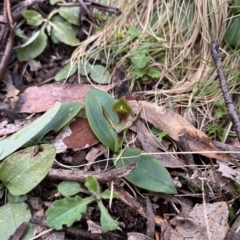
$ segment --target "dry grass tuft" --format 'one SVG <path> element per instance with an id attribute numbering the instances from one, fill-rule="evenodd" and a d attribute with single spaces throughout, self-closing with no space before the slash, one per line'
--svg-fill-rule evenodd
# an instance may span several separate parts
<path id="1" fill-rule="evenodd" d="M 232 93 L 238 93 L 238 85 L 236 78 L 238 75 L 238 58 L 237 54 L 230 51 L 224 40 L 224 35 L 227 29 L 228 7 L 228 1 L 224 0 L 201 1 L 193 1 L 157 0 L 153 1 L 135 0 L 125 0 L 113 1 L 113 0 L 108 3 L 118 7 L 124 13 L 120 16 L 111 16 L 107 24 L 99 31 L 80 44 L 73 56 L 77 58 L 85 56 L 90 56 L 100 51 L 104 53 L 109 64 L 115 63 L 116 67 L 123 65 L 127 66 L 128 77 L 131 81 L 131 85 L 132 91 L 136 91 L 137 82 L 131 75 L 131 70 L 132 66 L 128 60 L 137 49 L 149 47 L 150 66 L 161 71 L 161 77 L 155 82 L 155 86 L 150 90 L 140 89 L 139 92 L 150 98 L 154 97 L 157 104 L 168 106 L 170 102 L 174 107 L 194 108 L 205 122 L 214 120 L 212 104 L 219 100 L 222 96 L 213 62 L 211 56 L 210 45 L 211 39 L 218 39 L 221 49 L 222 56 L 224 61 L 224 68 L 227 74 L 230 88 Z M 128 29 L 133 25 L 141 34 L 137 37 L 128 34 Z M 199 124 L 203 127 L 204 123 Z"/>

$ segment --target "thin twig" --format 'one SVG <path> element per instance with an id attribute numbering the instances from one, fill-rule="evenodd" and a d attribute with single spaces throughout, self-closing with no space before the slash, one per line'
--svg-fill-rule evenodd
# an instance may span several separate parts
<path id="1" fill-rule="evenodd" d="M 55 169 L 51 169 L 47 176 L 47 178 L 55 179 L 68 180 L 73 180 L 81 182 L 85 182 L 87 177 L 90 175 L 94 176 L 97 180 L 101 183 L 109 182 L 122 177 L 129 174 L 137 165 L 136 162 L 134 162 L 130 164 L 123 167 L 113 169 L 108 171 L 98 172 L 88 172 L 77 170 L 73 170 Z"/>
<path id="2" fill-rule="evenodd" d="M 222 66 L 221 57 L 219 51 L 219 45 L 217 41 L 218 40 L 212 40 L 211 45 L 211 54 L 217 69 L 217 71 L 221 87 L 226 104 L 228 112 L 232 122 L 237 135 L 239 142 L 240 140 L 240 123 L 238 115 L 235 109 L 235 107 L 232 101 L 232 99 L 228 88 L 226 79 Z"/>
<path id="3" fill-rule="evenodd" d="M 0 80 L 2 79 L 6 71 L 8 62 L 9 61 L 10 53 L 11 53 L 14 39 L 13 22 L 11 10 L 10 4 L 10 0 L 5 0 L 4 5 L 4 10 L 6 18 L 7 19 L 3 19 L 7 22 L 5 22 L 10 28 L 8 39 L 5 49 L 3 52 L 3 54 L 2 58 L 0 62 Z"/>

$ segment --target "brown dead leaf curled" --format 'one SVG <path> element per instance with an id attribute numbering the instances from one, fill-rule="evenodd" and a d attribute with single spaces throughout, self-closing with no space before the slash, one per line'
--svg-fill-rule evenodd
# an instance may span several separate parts
<path id="1" fill-rule="evenodd" d="M 222 161 L 228 162 L 229 161 L 235 161 L 230 154 L 226 154 L 212 153 L 209 151 L 220 151 L 204 133 L 197 129 L 189 123 L 181 116 L 163 107 L 157 106 L 156 104 L 143 101 L 129 101 L 128 103 L 132 108 L 134 113 L 137 114 L 142 108 L 141 114 L 141 118 L 153 124 L 157 128 L 161 130 L 169 130 L 169 136 L 174 140 L 179 142 L 179 134 L 183 134 L 188 142 L 190 150 L 196 152 L 207 157 L 216 159 Z M 203 153 L 203 151 L 208 151 L 211 153 Z"/>
<path id="2" fill-rule="evenodd" d="M 60 101 L 61 103 L 80 102 L 84 102 L 87 91 L 94 87 L 90 84 L 82 84 L 78 85 L 68 84 L 63 84 L 55 83 L 53 84 L 48 84 L 40 86 L 29 87 L 24 93 L 20 95 L 20 98 L 16 104 L 14 111 L 20 113 L 31 113 L 44 112 L 53 107 L 56 101 Z M 110 90 L 115 85 L 101 85 L 97 87 L 104 91 Z"/>

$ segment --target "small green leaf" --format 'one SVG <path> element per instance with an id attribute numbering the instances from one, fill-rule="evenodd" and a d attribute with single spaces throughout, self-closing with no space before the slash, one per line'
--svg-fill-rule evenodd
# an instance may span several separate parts
<path id="1" fill-rule="evenodd" d="M 97 83 L 101 84 L 105 84 L 110 83 L 111 79 L 110 73 L 109 72 L 104 66 L 100 65 L 93 65 L 90 74 L 91 79 Z"/>
<path id="2" fill-rule="evenodd" d="M 0 166 L 0 179 L 4 185 L 8 188 L 9 192 L 13 195 L 21 195 L 25 194 L 34 188 L 46 176 L 52 165 L 55 158 L 56 151 L 52 145 L 42 144 L 44 145 L 31 147 L 17 152 L 11 155 L 2 162 Z"/>
<path id="3" fill-rule="evenodd" d="M 47 37 L 43 30 L 39 30 L 41 31 L 37 31 L 32 38 L 27 41 L 22 47 L 17 50 L 17 56 L 20 62 L 21 61 L 27 61 L 31 59 L 33 59 L 40 55 L 43 52 L 47 45 Z"/>
<path id="4" fill-rule="evenodd" d="M 26 194 L 17 196 L 13 195 L 9 192 L 7 196 L 9 202 L 16 203 L 18 203 L 26 201 L 28 197 L 27 196 Z"/>
<path id="5" fill-rule="evenodd" d="M 72 25 L 63 18 L 59 16 L 55 16 L 50 24 L 51 24 L 52 28 L 52 32 L 53 36 L 60 40 L 62 42 L 66 44 L 71 46 L 75 46 L 79 44 L 80 42 L 76 37 L 76 33 L 72 27 Z"/>
<path id="6" fill-rule="evenodd" d="M 107 189 L 101 194 L 101 198 L 104 199 L 110 199 L 111 197 L 111 191 L 108 189 Z M 118 199 L 119 198 L 119 194 L 115 192 L 113 192 L 113 198 L 117 198 Z"/>
<path id="7" fill-rule="evenodd" d="M 35 121 L 26 127 L 20 130 L 16 133 L 14 134 L 10 137 L 1 141 L 0 142 L 0 149 L 4 149 L 3 150 L 0 154 L 0 160 L 4 159 L 4 158 L 12 153 L 21 147 L 35 136 L 51 122 L 58 112 L 61 106 L 61 103 L 57 102 L 54 106 L 54 107 L 49 110 L 39 118 Z"/>
<path id="8" fill-rule="evenodd" d="M 46 213 L 47 219 L 47 223 L 48 227 L 50 227 L 54 228 L 58 230 L 62 229 L 63 225 L 67 225 L 67 227 L 70 227 L 75 221 L 79 221 L 82 217 L 82 213 L 85 213 L 87 209 L 87 205 L 93 201 L 94 201 L 94 197 L 90 197 L 83 199 L 78 196 L 73 197 L 75 198 L 71 198 L 67 197 L 63 199 L 55 201 L 53 204 L 53 206 L 48 209 Z"/>
<path id="9" fill-rule="evenodd" d="M 86 186 L 91 193 L 95 194 L 95 195 L 100 193 L 100 186 L 98 182 L 95 177 L 91 176 L 88 176 L 86 180 L 85 186 Z"/>
<path id="10" fill-rule="evenodd" d="M 60 81 L 67 78 L 71 77 L 77 70 L 78 66 L 76 62 L 72 63 L 73 62 L 70 62 L 64 66 L 55 76 L 55 81 Z"/>
<path id="11" fill-rule="evenodd" d="M 78 26 L 80 25 L 79 23 L 80 7 L 60 7 L 58 11 L 61 16 L 70 23 Z"/>
<path id="12" fill-rule="evenodd" d="M 5 240 L 10 239 L 10 236 L 14 234 L 15 230 L 24 222 L 26 222 L 27 223 L 27 227 L 22 237 L 21 236 L 21 240 L 27 240 L 31 239 L 34 235 L 33 231 L 33 227 L 32 225 L 28 223 L 30 219 L 31 217 L 31 213 L 29 207 L 24 202 L 20 203 L 12 203 L 8 202 L 8 203 L 1 207 L 0 208 L 0 232 L 1 232 L 0 236 L 0 240 Z"/>
<path id="13" fill-rule="evenodd" d="M 159 132 L 157 140 L 160 142 L 162 142 L 163 137 L 167 136 L 169 133 L 169 131 L 168 130 L 164 130 Z"/>
<path id="14" fill-rule="evenodd" d="M 72 196 L 82 191 L 82 189 L 79 183 L 75 181 L 72 181 L 68 180 L 70 181 L 65 181 L 61 182 L 58 186 L 58 192 L 64 196 L 67 197 Z"/>
<path id="15" fill-rule="evenodd" d="M 114 163 L 117 168 L 121 167 L 129 164 L 135 161 L 137 162 L 137 166 L 131 173 L 124 177 L 130 182 L 135 185 L 141 188 L 152 191 L 157 192 L 161 192 L 171 194 L 176 194 L 177 192 L 175 185 L 170 175 L 164 166 L 158 161 L 153 157 L 149 155 L 140 155 L 143 153 L 139 150 L 135 149 L 125 149 L 122 155 L 117 162 L 117 155 Z"/>
<path id="16" fill-rule="evenodd" d="M 89 74 L 92 68 L 92 65 L 84 59 L 81 59 L 78 63 L 78 69 L 81 75 L 86 76 Z"/>
<path id="17" fill-rule="evenodd" d="M 96 89 L 92 89 L 87 92 L 87 94 L 85 100 L 86 109 L 86 113 L 90 126 L 94 133 L 101 142 L 112 150 L 112 151 L 116 152 L 118 151 L 120 146 L 119 147 L 118 137 L 116 132 L 109 124 L 105 118 L 102 109 L 102 107 L 104 107 L 110 116 L 113 121 L 117 122 L 118 120 L 117 115 L 112 111 L 112 107 L 115 102 L 115 100 L 107 93 L 103 91 Z"/>
<path id="18" fill-rule="evenodd" d="M 149 57 L 145 55 L 145 53 L 140 52 L 136 52 L 133 56 L 131 60 L 134 65 L 140 69 L 141 69 L 145 68 L 148 63 L 150 60 L 150 58 Z"/>
<path id="19" fill-rule="evenodd" d="M 147 75 L 151 77 L 152 78 L 160 78 L 161 76 L 161 72 L 159 70 L 151 69 L 148 71 L 147 70 Z"/>
<path id="20" fill-rule="evenodd" d="M 98 201 L 98 205 L 100 209 L 101 214 L 100 219 L 101 227 L 104 233 L 105 232 L 112 231 L 117 229 L 120 230 L 122 229 L 118 227 L 118 222 L 115 220 L 109 215 L 108 211 L 103 204 L 102 201 Z"/>
<path id="21" fill-rule="evenodd" d="M 228 44 L 233 47 L 237 49 L 239 49 L 240 47 L 240 31 L 239 27 L 240 23 L 240 16 L 237 16 L 232 19 L 229 27 L 225 34 L 225 39 Z"/>
<path id="22" fill-rule="evenodd" d="M 139 78 L 141 78 L 147 73 L 145 69 L 141 69 L 136 66 L 133 66 L 132 70 L 131 68 L 131 74 L 138 79 Z"/>
<path id="23" fill-rule="evenodd" d="M 43 19 L 41 14 L 36 11 L 32 10 L 28 10 L 24 11 L 23 13 L 21 13 L 26 20 L 29 25 L 34 26 L 38 26 L 42 24 L 43 23 Z"/>

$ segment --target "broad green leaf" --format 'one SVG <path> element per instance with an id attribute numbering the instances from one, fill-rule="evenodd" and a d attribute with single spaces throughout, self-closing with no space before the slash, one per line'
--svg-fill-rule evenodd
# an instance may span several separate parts
<path id="1" fill-rule="evenodd" d="M 51 167 L 55 158 L 56 153 L 54 148 L 52 145 L 42 144 L 44 145 L 31 147 L 17 152 L 13 154 L 8 157 L 1 163 L 0 168 L 0 179 L 4 185 L 8 188 L 9 192 L 13 195 L 22 195 L 27 193 L 31 190 L 42 181 L 47 174 Z"/>
<path id="2" fill-rule="evenodd" d="M 151 77 L 152 78 L 160 78 L 161 74 L 161 72 L 159 70 L 151 69 L 148 71 L 147 70 L 147 75 Z"/>
<path id="3" fill-rule="evenodd" d="M 104 66 L 100 65 L 93 65 L 90 74 L 91 79 L 96 82 L 100 84 L 105 84 L 110 83 L 111 79 L 110 73 L 109 72 Z"/>
<path id="4" fill-rule="evenodd" d="M 76 62 L 72 63 L 73 62 L 70 62 L 64 66 L 55 76 L 55 81 L 60 81 L 67 78 L 72 76 L 77 70 L 78 66 Z"/>
<path id="5" fill-rule="evenodd" d="M 117 115 L 113 112 L 112 107 L 115 102 L 115 100 L 107 93 L 103 91 L 96 89 L 92 89 L 87 92 L 87 94 L 85 100 L 86 109 L 86 113 L 90 126 L 94 133 L 101 142 L 112 150 L 112 151 L 116 152 L 118 151 L 120 146 L 119 147 L 118 137 L 116 132 L 109 124 L 105 118 L 102 109 L 102 107 L 104 107 L 110 116 L 113 121 L 117 122 L 118 120 Z"/>
<path id="6" fill-rule="evenodd" d="M 51 24 L 52 28 L 52 32 L 53 36 L 54 36 L 62 42 L 66 44 L 71 46 L 75 46 L 79 44 L 80 42 L 76 37 L 76 33 L 72 27 L 72 25 L 67 21 L 63 18 L 59 16 L 55 16 L 50 24 Z"/>
<path id="7" fill-rule="evenodd" d="M 21 13 L 26 20 L 29 25 L 34 26 L 38 26 L 42 24 L 43 22 L 43 18 L 41 14 L 36 11 L 32 10 L 27 10 Z"/>
<path id="8" fill-rule="evenodd" d="M 53 5 L 57 4 L 58 3 L 63 1 L 61 0 L 50 0 L 50 4 Z"/>
<path id="9" fill-rule="evenodd" d="M 88 176 L 86 180 L 85 185 L 91 193 L 95 194 L 95 195 L 100 193 L 100 186 L 98 182 L 95 177 L 91 176 Z"/>
<path id="10" fill-rule="evenodd" d="M 163 165 L 153 157 L 149 155 L 141 155 L 143 152 L 137 149 L 132 149 L 128 148 L 130 149 L 125 149 L 122 155 L 118 161 L 116 159 L 114 164 L 118 168 L 129 164 L 135 161 L 137 162 L 137 166 L 131 173 L 124 177 L 130 182 L 135 185 L 141 188 L 152 191 L 157 192 L 161 192 L 171 194 L 176 194 L 177 192 L 175 185 L 169 173 Z"/>
<path id="11" fill-rule="evenodd" d="M 78 63 L 78 69 L 81 75 L 86 76 L 89 74 L 92 68 L 92 65 L 84 59 L 81 59 Z"/>
<path id="12" fill-rule="evenodd" d="M 110 199 L 111 197 L 111 191 L 108 189 L 107 189 L 101 194 L 101 198 L 104 199 Z M 113 198 L 119 198 L 119 194 L 115 192 L 113 192 Z"/>
<path id="13" fill-rule="evenodd" d="M 70 23 L 78 26 L 80 25 L 79 23 L 80 7 L 60 7 L 58 11 L 61 16 Z"/>
<path id="14" fill-rule="evenodd" d="M 61 129 L 75 117 L 83 107 L 84 105 L 81 103 L 64 103 L 66 104 L 62 104 L 59 110 L 52 120 L 43 128 L 32 138 L 32 140 L 34 143 L 38 143 L 44 136 L 44 135 L 50 131 L 54 131 L 56 133 Z"/>
<path id="15" fill-rule="evenodd" d="M 25 231 L 23 237 L 22 235 L 21 240 L 27 240 L 31 239 L 34 235 L 33 231 L 33 227 L 32 225 L 28 223 L 31 217 L 31 213 L 29 208 L 28 207 L 24 202 L 20 203 L 11 203 L 9 202 L 0 208 L 0 236 L 0 240 L 5 240 L 10 239 L 10 237 L 15 231 L 23 222 L 27 222 L 27 227 Z"/>
<path id="16" fill-rule="evenodd" d="M 58 186 L 58 192 L 64 196 L 67 197 L 72 196 L 80 192 L 81 192 L 82 189 L 79 183 L 75 181 L 72 181 L 68 180 L 70 181 L 65 181 L 61 182 Z"/>
<path id="17" fill-rule="evenodd" d="M 31 59 L 33 59 L 40 55 L 43 52 L 47 45 L 47 37 L 43 30 L 40 30 L 33 35 L 35 36 L 26 42 L 22 47 L 17 50 L 17 56 L 20 62 L 21 61 L 27 61 Z"/>
<path id="18" fill-rule="evenodd" d="M 116 229 L 120 230 L 122 229 L 118 227 L 118 222 L 111 217 L 108 212 L 108 211 L 103 204 L 102 201 L 98 201 L 98 205 L 100 209 L 100 210 L 101 215 L 100 218 L 101 227 L 104 233 L 105 232 L 116 230 Z"/>
<path id="19" fill-rule="evenodd" d="M 82 217 L 82 213 L 85 213 L 87 209 L 87 205 L 93 201 L 94 201 L 94 197 L 90 197 L 83 199 L 78 196 L 73 197 L 75 198 L 71 198 L 67 197 L 63 199 L 55 201 L 53 204 L 53 206 L 48 209 L 46 213 L 47 219 L 46 218 L 48 227 L 50 227 L 54 228 L 58 230 L 62 229 L 63 225 L 67 225 L 67 227 L 70 227 L 75 221 L 79 221 Z"/>
<path id="20" fill-rule="evenodd" d="M 54 106 L 54 107 L 49 110 L 39 118 L 35 121 L 26 127 L 20 130 L 16 133 L 14 134 L 10 137 L 1 141 L 0 142 L 0 148 L 3 152 L 0 152 L 0 160 L 4 159 L 4 158 L 12 153 L 21 147 L 35 136 L 43 129 L 44 129 L 46 125 L 50 123 L 55 116 L 59 110 L 61 106 L 61 103 L 57 102 Z"/>
<path id="21" fill-rule="evenodd" d="M 240 23 L 240 16 L 237 16 L 232 19 L 229 27 L 225 34 L 225 39 L 228 44 L 233 47 L 237 49 L 239 49 L 240 47 L 240 27 L 239 29 Z"/>
<path id="22" fill-rule="evenodd" d="M 18 203 L 26 201 L 28 198 L 26 194 L 17 196 L 13 195 L 9 192 L 8 191 L 7 197 L 9 202 L 16 203 Z"/>

